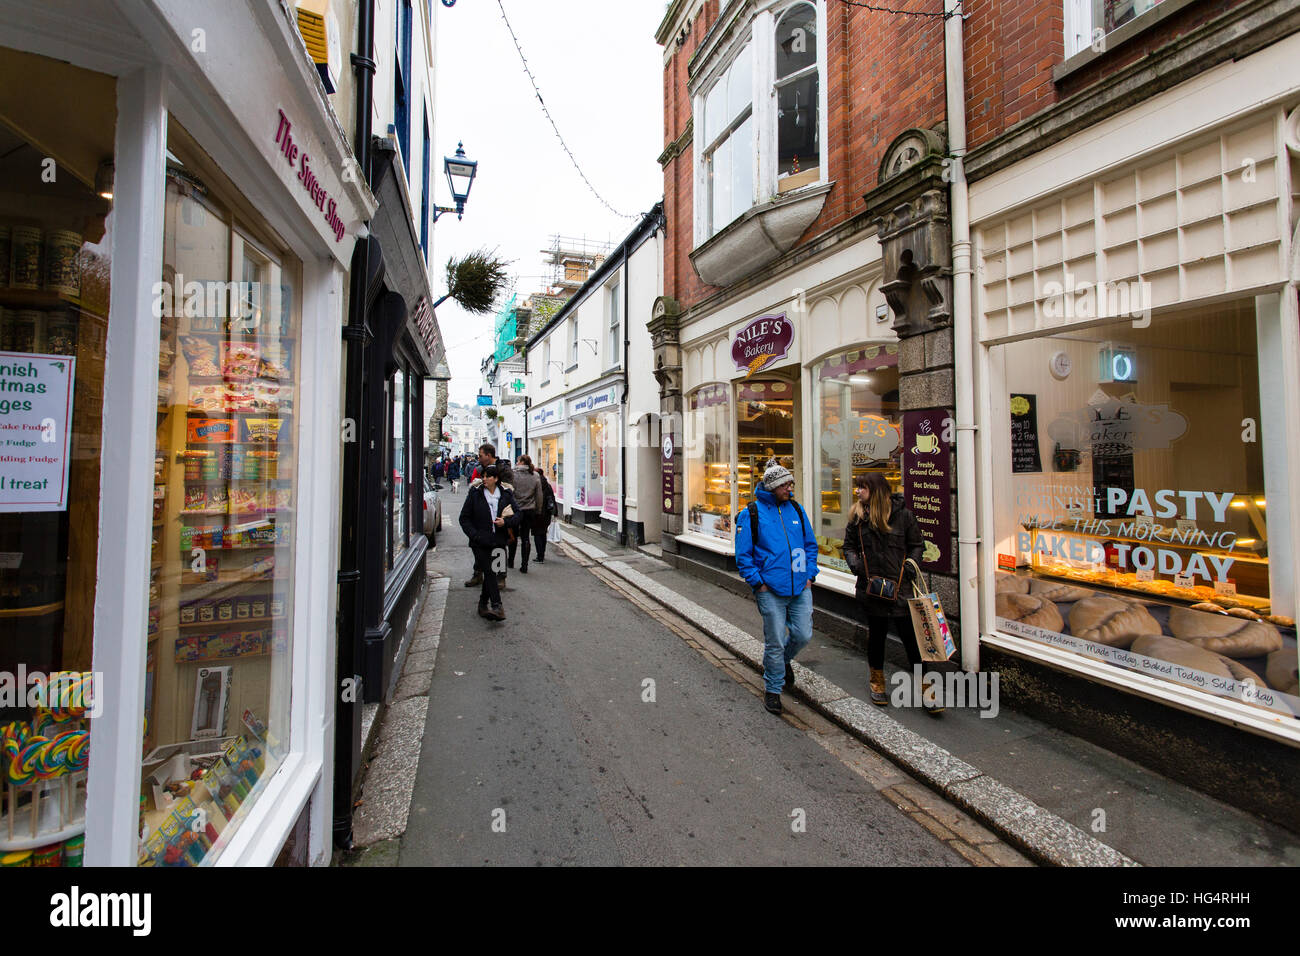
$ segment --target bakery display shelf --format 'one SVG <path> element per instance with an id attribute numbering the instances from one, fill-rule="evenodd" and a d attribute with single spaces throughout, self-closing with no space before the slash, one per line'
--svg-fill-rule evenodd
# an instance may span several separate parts
<path id="1" fill-rule="evenodd" d="M 245 617 L 241 618 L 235 617 L 224 619 L 207 621 L 179 622 L 175 626 L 182 630 L 228 628 L 232 625 L 248 625 L 269 624 L 288 620 L 284 614 L 279 616 Z"/>
<path id="2" fill-rule="evenodd" d="M 64 600 L 30 607 L 10 608 L 0 608 L 0 619 L 5 619 L 46 616 L 64 610 Z"/>
<path id="3" fill-rule="evenodd" d="M 1032 573 L 1070 582 L 1082 587 L 1100 589 L 1128 596 L 1139 596 L 1145 599 L 1177 601 L 1189 605 L 1201 603 L 1216 603 L 1226 608 L 1235 607 L 1245 607 L 1262 614 L 1267 614 L 1271 606 L 1270 600 L 1239 594 L 1231 596 L 1209 593 L 1210 588 L 1200 593 L 1186 593 L 1185 589 L 1170 588 L 1165 590 L 1143 588 L 1141 582 L 1132 581 L 1115 581 L 1104 578 L 1092 579 L 1062 570 L 1053 570 L 1047 567 L 1035 567 Z"/>

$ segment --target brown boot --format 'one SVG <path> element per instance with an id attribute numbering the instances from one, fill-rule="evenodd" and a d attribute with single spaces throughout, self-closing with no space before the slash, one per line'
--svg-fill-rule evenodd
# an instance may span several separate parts
<path id="1" fill-rule="evenodd" d="M 872 703 L 881 706 L 886 706 L 888 702 L 886 691 L 885 675 L 883 669 L 873 669 L 870 669 L 870 698 Z"/>

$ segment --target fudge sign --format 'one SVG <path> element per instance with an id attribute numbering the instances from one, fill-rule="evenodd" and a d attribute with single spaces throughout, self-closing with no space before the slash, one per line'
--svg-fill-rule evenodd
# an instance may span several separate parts
<path id="1" fill-rule="evenodd" d="M 794 328 L 784 313 L 772 316 L 765 316 L 755 320 L 738 332 L 733 340 L 731 354 L 737 368 L 747 371 L 747 377 L 763 367 L 786 357 L 793 342 Z"/>

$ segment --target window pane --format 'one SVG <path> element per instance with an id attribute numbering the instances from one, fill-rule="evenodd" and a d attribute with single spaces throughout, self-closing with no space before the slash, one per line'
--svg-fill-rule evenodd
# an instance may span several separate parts
<path id="1" fill-rule="evenodd" d="M 185 309 L 161 319 L 153 568 L 150 587 L 151 628 L 146 678 L 142 819 L 146 832 L 141 862 L 156 865 L 208 864 L 221 851 L 281 760 L 289 737 L 292 551 L 298 323 L 292 308 L 297 273 L 231 225 L 229 209 L 214 197 L 230 189 L 210 159 L 173 123 L 169 129 L 163 246 L 164 280 L 186 279 Z M 191 279 L 203 295 L 188 296 Z"/>
<path id="2" fill-rule="evenodd" d="M 752 103 L 752 49 L 747 45 L 729 68 L 727 78 L 727 96 L 726 123 L 730 123 L 740 116 Z"/>
<path id="3" fill-rule="evenodd" d="M 602 443 L 601 461 L 604 489 L 602 513 L 615 518 L 619 516 L 620 498 L 620 448 L 618 422 L 618 415 L 615 411 L 600 415 Z"/>
<path id="4" fill-rule="evenodd" d="M 704 110 L 704 137 L 702 146 L 706 146 L 714 141 L 726 126 L 727 122 L 726 109 L 726 77 L 724 74 L 706 94 Z"/>
<path id="5" fill-rule="evenodd" d="M 730 213 L 727 218 L 728 223 L 753 206 L 753 181 L 754 177 L 752 145 L 752 117 L 742 124 L 729 139 L 731 146 L 731 164 Z"/>
<path id="6" fill-rule="evenodd" d="M 788 11 L 777 24 L 775 42 L 776 71 L 775 76 L 778 80 L 816 63 L 817 50 L 816 17 L 814 9 L 809 4 L 799 4 Z"/>
<path id="7" fill-rule="evenodd" d="M 688 511 L 688 530 L 717 537 L 728 541 L 732 540 L 730 469 L 730 418 L 727 386 L 715 385 L 699 389 L 690 396 L 688 414 L 689 444 L 686 450 L 687 486 L 689 490 Z"/>
<path id="8" fill-rule="evenodd" d="M 716 232 L 732 220 L 731 209 L 731 150 L 734 136 L 723 141 L 710 157 L 709 164 L 709 181 L 711 201 L 711 233 Z"/>
<path id="9" fill-rule="evenodd" d="M 799 472 L 795 466 L 793 414 L 795 386 L 787 381 L 751 381 L 736 385 L 737 435 L 739 462 L 737 468 L 737 508 L 744 506 L 754 497 L 757 483 L 772 458 L 798 476 Z"/>
<path id="10" fill-rule="evenodd" d="M 812 74 L 779 87 L 777 92 L 778 120 L 778 178 L 801 177 L 790 187 L 819 179 L 819 145 L 818 74 Z"/>
<path id="11" fill-rule="evenodd" d="M 406 417 L 407 395 L 405 375 L 399 369 L 394 376 L 392 398 L 392 474 L 391 478 L 392 552 L 394 563 L 407 546 L 406 521 L 407 507 Z"/>
<path id="12" fill-rule="evenodd" d="M 1161 0 L 1092 0 L 1094 29 L 1099 27 L 1108 33 L 1153 8 Z"/>
<path id="13" fill-rule="evenodd" d="M 899 407 L 898 345 L 892 344 L 843 352 L 825 359 L 815 370 L 814 393 L 818 455 L 817 524 L 819 563 L 848 572 L 842 554 L 842 536 L 855 495 L 854 477 L 872 471 L 883 472 L 895 492 L 901 490 L 901 415 Z"/>
<path id="14" fill-rule="evenodd" d="M 1205 640 L 1223 632 L 1217 608 L 1245 615 L 1295 614 L 1288 585 L 1292 572 L 1269 553 L 1269 507 L 1286 490 L 1265 486 L 1265 441 L 1242 441 L 1242 421 L 1257 421 L 1275 386 L 1272 374 L 1262 375 L 1253 300 L 1135 325 L 1130 319 L 996 347 L 994 361 L 1006 370 L 1006 387 L 998 403 L 1005 415 L 995 454 L 995 543 L 999 565 L 1015 572 L 999 576 L 996 614 L 1003 630 L 1151 676 L 1248 702 L 1291 720 L 1300 710 L 1295 688 L 1296 646 L 1294 625 L 1288 617 L 1232 626 L 1242 640 Z"/>
<path id="15" fill-rule="evenodd" d="M 9 692 L 0 696 L 0 723 L 16 735 L 14 747 L 0 754 L 9 826 L 0 832 L 8 866 L 80 865 L 84 844 L 87 769 L 92 720 L 102 707 L 135 707 L 101 685 L 81 680 L 92 671 L 92 654 L 121 655 L 123 646 L 138 647 L 154 635 L 93 632 L 101 510 L 118 504 L 100 499 L 106 333 L 110 314 L 109 284 L 114 222 L 113 203 L 73 174 L 60 155 L 57 175 L 44 176 L 50 143 L 58 143 L 68 157 L 94 158 L 85 169 L 92 180 L 97 161 L 113 161 L 116 91 L 114 78 L 33 54 L 0 48 L 0 85 L 5 91 L 0 141 L 0 386 L 0 422 L 5 429 L 3 476 L 0 494 L 0 672 L 10 679 Z M 28 701 L 36 680 L 62 672 L 46 689 L 68 709 L 66 721 L 50 725 Z M 158 321 L 113 310 L 115 324 Z M 105 561 L 121 560 L 121 548 L 104 541 Z M 49 107 L 54 103 L 76 104 L 76 119 Z M 109 419 L 110 434 L 122 434 L 121 416 Z M 70 734 L 57 747 L 52 739 L 56 731 Z M 93 743 L 112 751 L 111 737 Z"/>

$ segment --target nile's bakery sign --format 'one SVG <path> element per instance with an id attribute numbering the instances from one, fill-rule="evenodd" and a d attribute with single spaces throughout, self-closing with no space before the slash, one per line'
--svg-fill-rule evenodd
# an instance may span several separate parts
<path id="1" fill-rule="evenodd" d="M 746 371 L 747 376 L 786 357 L 793 342 L 794 328 L 784 312 L 777 315 L 764 316 L 756 319 L 737 332 L 732 342 L 731 355 L 738 370 Z"/>

